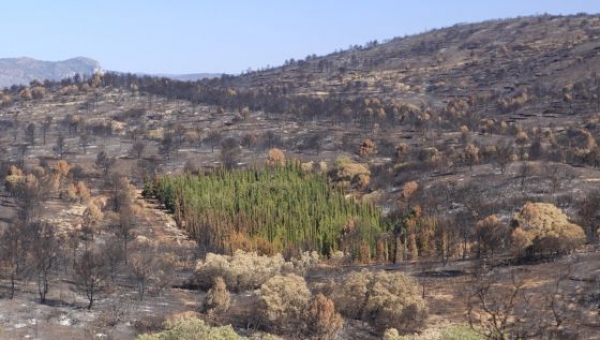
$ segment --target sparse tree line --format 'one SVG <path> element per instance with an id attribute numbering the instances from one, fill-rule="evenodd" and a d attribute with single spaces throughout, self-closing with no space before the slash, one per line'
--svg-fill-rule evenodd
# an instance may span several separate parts
<path id="1" fill-rule="evenodd" d="M 472 167 L 479 164 L 496 164 L 502 172 L 506 169 L 506 165 L 516 161 L 547 161 L 595 167 L 600 163 L 600 153 L 596 136 L 598 131 L 597 116 L 588 117 L 582 127 L 570 126 L 558 128 L 524 128 L 511 118 L 486 118 L 490 112 L 514 112 L 524 106 L 543 98 L 568 97 L 563 103 L 588 103 L 597 97 L 598 76 L 594 74 L 575 83 L 559 89 L 539 90 L 523 89 L 506 94 L 496 93 L 472 95 L 461 99 L 450 99 L 442 109 L 426 103 L 409 103 L 377 98 L 345 98 L 333 95 L 322 98 L 290 96 L 275 88 L 268 92 L 255 94 L 237 91 L 227 88 L 219 88 L 217 80 L 194 83 L 172 82 L 165 79 L 109 74 L 97 75 L 79 84 L 72 81 L 35 83 L 37 87 L 59 88 L 73 86 L 108 86 L 134 88 L 176 100 L 183 99 L 215 106 L 236 112 L 260 110 L 281 116 L 303 121 L 326 120 L 333 126 L 353 123 L 377 131 L 379 127 L 386 129 L 401 127 L 408 130 L 404 143 L 373 135 L 372 139 L 380 146 L 378 156 L 397 157 L 398 161 L 415 160 L 442 170 L 461 165 Z M 26 153 L 28 147 L 46 143 L 46 135 L 55 122 L 58 134 L 54 150 L 60 159 L 73 150 L 73 145 L 66 144 L 66 138 L 78 137 L 77 146 L 85 155 L 88 147 L 94 144 L 94 139 L 122 132 L 123 124 L 127 124 L 127 134 L 132 140 L 131 157 L 141 158 L 147 143 L 137 137 L 158 142 L 159 153 L 169 161 L 183 143 L 196 148 L 203 144 L 235 151 L 234 141 L 249 149 L 280 147 L 290 147 L 274 132 L 260 136 L 225 136 L 209 131 L 198 131 L 175 124 L 158 128 L 140 124 L 140 118 L 147 113 L 139 107 L 113 115 L 112 120 L 87 121 L 82 114 L 71 114 L 56 122 L 50 116 L 40 123 L 23 124 L 17 115 L 11 120 L 1 120 L 0 124 L 13 132 L 13 144 L 21 134 L 23 143 L 22 153 Z M 313 139 L 299 140 L 294 144 L 320 152 L 322 136 L 315 135 Z M 487 144 L 477 137 L 481 133 L 499 135 L 500 143 Z M 436 135 L 443 132 L 460 132 L 459 139 L 440 139 Z M 223 153 L 223 160 L 229 164 L 236 160 L 236 153 Z M 340 141 L 341 147 L 350 150 L 356 147 Z M 6 89 L 4 95 L 10 97 L 16 89 Z M 7 99 L 6 105 L 14 102 Z"/>
<path id="2" fill-rule="evenodd" d="M 169 285 L 173 264 L 177 259 L 173 252 L 163 248 L 153 240 L 137 237 L 135 230 L 140 209 L 136 201 L 135 188 L 123 177 L 111 174 L 110 169 L 115 160 L 101 152 L 97 157 L 96 166 L 99 172 L 104 172 L 105 181 L 102 185 L 108 195 L 93 197 L 84 180 L 75 180 L 77 168 L 63 160 L 56 160 L 54 164 L 44 163 L 34 167 L 21 169 L 13 165 L 3 167 L 6 173 L 3 205 L 12 204 L 15 208 L 15 215 L 7 218 L 8 225 L 0 235 L 0 277 L 11 282 L 8 291 L 0 294 L 12 298 L 32 282 L 36 283 L 41 303 L 46 303 L 49 296 L 53 299 L 57 296 L 49 294 L 60 289 L 62 298 L 66 303 L 67 297 L 62 295 L 62 286 L 71 287 L 73 294 L 85 297 L 88 309 L 92 308 L 96 301 L 115 291 L 134 289 L 140 301 L 148 294 L 157 294 Z M 50 218 L 40 211 L 51 199 L 61 199 L 83 208 L 81 217 L 67 222 Z M 162 257 L 154 256 L 160 248 Z"/>

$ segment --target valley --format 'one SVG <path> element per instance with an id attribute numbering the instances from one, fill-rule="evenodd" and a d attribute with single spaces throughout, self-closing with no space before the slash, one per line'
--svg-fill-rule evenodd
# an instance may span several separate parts
<path id="1" fill-rule="evenodd" d="M 540 16 L 462 24 L 383 42 L 372 42 L 328 55 L 288 61 L 282 66 L 192 81 L 111 72 L 5 88 L 0 94 L 0 168 L 4 181 L 0 196 L 0 314 L 0 338 L 161 339 L 157 332 L 214 331 L 224 338 L 277 339 L 600 339 L 598 246 L 600 219 L 600 170 L 600 79 L 596 71 L 600 62 L 600 16 L 583 14 L 570 16 Z"/>

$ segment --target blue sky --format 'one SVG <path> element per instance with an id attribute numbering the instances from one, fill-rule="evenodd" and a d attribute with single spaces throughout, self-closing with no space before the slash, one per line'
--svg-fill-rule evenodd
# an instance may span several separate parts
<path id="1" fill-rule="evenodd" d="M 0 22 L 1 31 L 0 58 L 25 56 L 46 60 L 62 60 L 78 56 L 96 58 L 107 70 L 154 73 L 191 73 L 204 72 L 237 74 L 249 68 L 255 69 L 269 65 L 279 65 L 289 58 L 299 59 L 311 54 L 321 55 L 376 39 L 380 41 L 390 38 L 418 33 L 459 23 L 547 13 L 551 14 L 600 13 L 600 0 L 499 0 L 493 1 L 473 0 L 255 0 L 97 0 L 8 0 L 1 5 Z"/>

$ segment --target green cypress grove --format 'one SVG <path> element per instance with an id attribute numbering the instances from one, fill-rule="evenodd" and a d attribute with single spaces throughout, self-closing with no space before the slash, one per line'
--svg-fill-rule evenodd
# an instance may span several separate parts
<path id="1" fill-rule="evenodd" d="M 183 228 L 207 251 L 232 252 L 238 249 L 263 253 L 309 251 L 315 250 L 325 254 L 341 249 L 355 255 L 357 249 L 366 245 L 374 252 L 377 235 L 386 232 L 379 209 L 369 203 L 358 203 L 344 197 L 343 193 L 329 182 L 325 174 L 303 171 L 298 164 L 287 163 L 288 165 L 230 171 L 218 171 L 205 175 L 164 176 L 155 181 L 150 192 L 174 214 L 177 224 Z"/>

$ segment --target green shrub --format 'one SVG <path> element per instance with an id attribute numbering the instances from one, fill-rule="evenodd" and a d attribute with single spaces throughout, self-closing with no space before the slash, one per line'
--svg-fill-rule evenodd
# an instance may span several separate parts
<path id="1" fill-rule="evenodd" d="M 445 328 L 442 331 L 441 339 L 446 340 L 480 340 L 484 338 L 474 330 L 468 325 L 464 324 L 458 324 L 456 325 L 452 325 Z"/>
<path id="2" fill-rule="evenodd" d="M 408 340 L 408 338 L 400 335 L 397 329 L 393 328 L 389 328 L 385 330 L 383 334 L 382 340 Z"/>
<path id="3" fill-rule="evenodd" d="M 206 340 L 242 340 L 247 338 L 239 336 L 230 325 L 219 327 L 212 327 L 206 324 L 203 320 L 193 317 L 186 318 L 180 318 L 166 323 L 166 330 L 157 333 L 141 335 L 137 337 L 137 340 L 195 340 L 199 339 Z"/>

